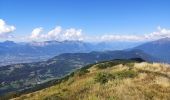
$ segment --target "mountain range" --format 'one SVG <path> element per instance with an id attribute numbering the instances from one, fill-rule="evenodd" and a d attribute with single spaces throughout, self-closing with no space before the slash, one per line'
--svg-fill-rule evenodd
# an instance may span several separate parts
<path id="1" fill-rule="evenodd" d="M 155 41 L 145 43 L 134 48 L 131 49 L 137 49 L 141 50 L 150 55 L 154 57 L 159 58 L 160 62 L 170 63 L 170 38 L 162 38 L 164 39 L 160 39 Z"/>
<path id="2" fill-rule="evenodd" d="M 20 63 L 25 63 L 34 62 L 43 61 L 58 55 L 64 53 L 85 53 L 93 51 L 97 51 L 114 50 L 119 50 L 124 49 L 128 47 L 133 47 L 140 43 L 133 43 L 115 42 L 107 42 L 95 43 L 91 43 L 79 41 L 60 41 L 62 42 L 57 41 L 53 41 L 35 42 L 26 42 L 16 43 L 12 41 L 6 41 L 0 43 L 0 66 L 13 64 Z M 122 44 L 121 46 L 119 45 Z"/>
<path id="3" fill-rule="evenodd" d="M 150 55 L 156 58 L 160 59 L 161 62 L 170 63 L 170 38 L 163 38 L 161 39 L 149 42 L 144 43 L 140 43 L 134 42 L 136 43 L 130 42 L 107 42 L 95 43 L 91 43 L 79 41 L 60 41 L 62 42 L 56 41 L 51 41 L 37 42 L 33 42 L 23 43 L 25 42 L 17 43 L 10 41 L 0 42 L 0 58 L 4 58 L 2 59 L 0 59 L 0 66 L 5 65 L 13 64 L 18 63 L 33 62 L 46 60 L 60 54 L 67 53 L 88 53 L 92 51 L 106 51 L 111 50 L 109 51 L 118 50 L 124 50 L 129 49 L 127 50 L 132 50 L 136 49 L 141 50 Z"/>
<path id="4" fill-rule="evenodd" d="M 99 47 L 104 45 L 96 46 L 96 47 L 91 44 L 86 43 L 78 41 L 67 41 L 61 42 L 61 43 L 56 41 L 36 42 L 30 44 L 26 43 L 19 43 L 19 44 L 9 41 L 0 44 L 1 48 L 1 54 L 4 55 L 8 53 L 14 54 L 16 56 L 23 54 L 22 57 L 24 57 L 27 55 L 32 54 L 30 55 L 41 57 L 38 55 L 51 55 L 55 57 L 50 58 L 47 57 L 48 60 L 29 63 L 22 63 L 14 64 L 3 66 L 0 67 L 0 95 L 5 94 L 11 92 L 21 91 L 35 87 L 40 84 L 42 84 L 55 79 L 59 79 L 68 74 L 86 65 L 110 60 L 119 59 L 141 58 L 148 62 L 166 62 L 166 63 L 170 62 L 170 57 L 168 53 L 169 43 L 170 38 L 165 38 L 163 39 L 162 39 L 150 42 L 137 46 L 136 47 L 124 50 L 115 50 L 105 51 L 105 49 L 100 49 Z M 10 51 L 10 50 L 14 49 L 15 47 L 15 51 Z M 22 49 L 19 49 L 23 47 L 21 46 L 26 47 Z M 27 46 L 30 49 L 26 49 Z M 24 52 L 24 53 L 20 53 L 20 52 Z M 53 55 L 56 54 L 56 56 Z M 93 48 L 90 47 L 92 46 Z M 58 52 L 61 51 L 60 53 Z"/>

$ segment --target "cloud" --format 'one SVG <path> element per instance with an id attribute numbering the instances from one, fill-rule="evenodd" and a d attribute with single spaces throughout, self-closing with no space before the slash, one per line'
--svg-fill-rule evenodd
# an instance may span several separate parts
<path id="1" fill-rule="evenodd" d="M 144 37 L 147 39 L 153 39 L 151 40 L 155 39 L 158 39 L 168 37 L 170 37 L 170 30 L 163 28 L 162 29 L 159 25 L 156 32 L 153 32 L 149 34 L 145 34 Z"/>
<path id="2" fill-rule="evenodd" d="M 162 38 L 169 37 L 170 39 L 170 29 L 162 28 L 159 26 L 158 26 L 156 31 L 151 33 L 138 35 L 132 34 L 125 35 L 115 34 L 106 34 L 99 36 L 92 36 L 84 34 L 83 34 L 81 29 L 70 28 L 68 29 L 62 29 L 62 27 L 60 26 L 56 26 L 55 28 L 46 33 L 43 33 L 43 28 L 41 27 L 36 28 L 32 31 L 30 36 L 29 36 L 29 40 L 33 40 L 37 41 L 42 40 L 42 41 L 47 40 L 55 40 L 59 41 L 70 40 L 76 40 L 93 41 L 99 42 L 102 41 L 150 41 Z M 14 31 L 16 29 L 15 26 L 6 24 L 6 22 L 2 19 L 0 19 L 0 38 L 7 38 L 11 37 L 14 38 L 10 33 Z M 18 36 L 14 37 L 17 38 L 17 37 Z M 26 37 L 27 38 L 28 40 L 28 37 Z"/>
<path id="3" fill-rule="evenodd" d="M 41 27 L 37 28 L 35 28 L 32 32 L 30 38 L 35 40 L 39 39 L 40 36 L 41 38 L 41 34 L 40 34 L 43 30 L 43 28 Z"/>
<path id="4" fill-rule="evenodd" d="M 13 32 L 16 28 L 15 27 L 11 25 L 7 25 L 3 19 L 0 19 L 0 37 L 8 37 L 10 32 Z"/>
<path id="5" fill-rule="evenodd" d="M 170 30 L 163 28 L 159 27 L 158 26 L 157 31 L 146 34 L 137 35 L 133 34 L 124 35 L 114 34 L 106 34 L 99 36 L 92 36 L 83 34 L 81 29 L 70 28 L 68 29 L 62 29 L 61 26 L 58 26 L 56 27 L 45 34 L 41 33 L 43 32 L 43 28 L 42 27 L 36 28 L 32 31 L 30 38 L 30 40 L 55 40 L 59 41 L 70 40 L 78 40 L 83 41 L 81 40 L 88 41 L 100 42 L 105 41 L 150 41 L 162 38 L 169 37 L 170 37 Z"/>
<path id="6" fill-rule="evenodd" d="M 55 40 L 59 41 L 70 40 L 83 40 L 82 30 L 81 29 L 77 29 L 73 28 L 63 30 L 61 27 L 62 26 L 58 26 L 56 27 L 50 31 L 45 34 L 41 33 L 43 32 L 43 28 L 41 27 L 33 29 L 33 30 L 30 36 L 29 37 L 30 40 Z"/>
<path id="7" fill-rule="evenodd" d="M 141 37 L 140 36 L 132 35 L 104 35 L 99 38 L 103 41 L 132 41 L 141 40 Z"/>
<path id="8" fill-rule="evenodd" d="M 81 29 L 75 30 L 77 29 L 71 28 L 69 29 L 68 29 L 64 32 L 63 36 L 65 40 L 83 40 L 82 31 Z"/>
<path id="9" fill-rule="evenodd" d="M 104 35 L 100 36 L 101 37 L 96 37 L 97 40 L 106 41 L 150 41 L 159 39 L 163 38 L 170 37 L 170 30 L 163 28 L 160 27 L 160 25 L 157 29 L 157 31 L 147 34 L 141 35 L 130 35 L 132 34 L 126 35 L 113 35 L 115 34 L 111 35 L 106 35 L 108 34 Z"/>
<path id="10" fill-rule="evenodd" d="M 62 30 L 61 26 L 58 26 L 53 29 L 54 30 L 49 31 L 45 37 L 51 40 L 59 40 L 63 37 L 61 36 L 62 34 Z"/>
<path id="11" fill-rule="evenodd" d="M 62 29 L 62 27 L 61 26 L 57 26 L 53 29 L 48 32 L 44 33 L 43 28 L 41 27 L 36 28 L 32 31 L 30 36 L 18 37 L 17 36 L 13 37 L 14 36 L 9 33 L 13 32 L 16 29 L 15 26 L 6 24 L 6 22 L 2 19 L 0 19 L 0 38 L 14 38 L 18 39 L 23 38 L 24 40 L 27 39 L 35 41 L 53 40 L 61 41 L 68 40 L 91 41 L 99 42 L 104 41 L 150 41 L 159 39 L 169 37 L 170 39 L 170 29 L 162 28 L 159 26 L 158 26 L 156 31 L 146 34 L 137 35 L 133 34 L 124 35 L 122 34 L 105 34 L 100 36 L 96 36 L 88 35 L 82 33 L 82 29 L 68 28 L 70 29 Z"/>

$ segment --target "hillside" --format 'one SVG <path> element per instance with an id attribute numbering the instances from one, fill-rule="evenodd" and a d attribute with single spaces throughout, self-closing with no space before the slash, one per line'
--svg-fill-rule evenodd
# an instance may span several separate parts
<path id="1" fill-rule="evenodd" d="M 38 85 L 47 82 L 47 81 L 60 78 L 77 69 L 89 64 L 96 63 L 102 61 L 104 61 L 116 59 L 122 59 L 137 58 L 141 58 L 147 61 L 154 61 L 154 58 L 146 54 L 141 51 L 109 51 L 105 52 L 100 52 L 80 53 L 65 53 L 50 59 L 46 61 L 33 63 L 24 63 L 11 65 L 0 67 L 0 95 L 6 94 L 6 93 L 19 91 L 34 87 L 36 85 Z"/>
<path id="2" fill-rule="evenodd" d="M 71 74 L 62 80 L 62 81 L 55 85 L 35 92 L 23 95 L 17 98 L 11 99 L 14 100 L 25 100 L 23 99 L 30 100 L 169 100 L 170 96 L 170 65 L 156 63 L 138 62 L 130 60 L 115 60 L 113 61 L 104 62 L 96 64 L 95 64 L 91 66 L 87 66 Z"/>

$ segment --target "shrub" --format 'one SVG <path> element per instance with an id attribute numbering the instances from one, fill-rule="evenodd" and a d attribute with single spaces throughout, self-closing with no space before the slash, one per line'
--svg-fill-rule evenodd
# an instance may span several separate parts
<path id="1" fill-rule="evenodd" d="M 59 94 L 54 94 L 50 96 L 44 98 L 43 100 L 63 100 L 63 98 L 59 96 L 57 95 Z"/>
<path id="2" fill-rule="evenodd" d="M 137 72 L 136 72 L 132 70 L 122 70 L 124 71 L 115 72 L 113 75 L 114 78 L 117 79 L 130 78 L 135 78 L 133 77 L 137 76 Z"/>
<path id="3" fill-rule="evenodd" d="M 95 81 L 101 83 L 99 84 L 104 84 L 108 82 L 108 80 L 112 79 L 112 74 L 104 72 L 101 72 L 97 74 L 95 78 Z"/>
<path id="4" fill-rule="evenodd" d="M 120 79 L 129 78 L 133 78 L 137 76 L 137 72 L 136 72 L 132 70 L 124 70 L 122 71 L 116 72 L 112 74 L 104 72 L 101 72 L 96 75 L 95 80 L 95 81 L 101 83 L 99 84 L 104 84 L 108 82 L 109 80 L 114 79 Z"/>
<path id="5" fill-rule="evenodd" d="M 89 73 L 89 70 L 85 69 L 80 69 L 78 72 L 78 76 L 81 76 L 87 73 Z"/>
<path id="6" fill-rule="evenodd" d="M 104 63 L 100 63 L 102 64 L 97 64 L 96 67 L 100 69 L 104 69 L 108 67 L 108 65 Z"/>
<path id="7" fill-rule="evenodd" d="M 135 63 L 126 63 L 126 66 L 132 69 L 134 67 Z"/>
<path id="8" fill-rule="evenodd" d="M 110 67 L 117 65 L 117 63 L 113 62 L 108 62 L 104 63 L 101 63 L 96 65 L 96 67 L 100 69 L 104 69 Z"/>
<path id="9" fill-rule="evenodd" d="M 134 66 L 134 62 L 136 61 L 126 60 L 115 60 L 113 61 L 105 62 L 97 64 L 96 67 L 100 69 L 105 69 L 106 68 L 115 66 L 121 64 L 126 65 L 130 67 L 133 67 Z"/>

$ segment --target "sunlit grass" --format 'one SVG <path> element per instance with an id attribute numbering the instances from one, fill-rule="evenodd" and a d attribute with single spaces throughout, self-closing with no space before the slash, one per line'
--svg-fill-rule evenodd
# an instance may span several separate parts
<path id="1" fill-rule="evenodd" d="M 20 97 L 14 99 L 19 100 L 25 100 L 23 99 L 30 100 L 83 100 L 169 100 L 170 96 L 170 67 L 168 64 L 164 64 L 154 63 L 153 64 L 147 63 L 143 62 L 145 63 L 133 63 L 123 64 L 125 65 L 120 64 L 110 67 L 105 66 L 101 68 L 97 68 L 96 65 L 88 69 L 79 75 L 80 73 L 75 74 L 73 77 L 71 77 L 66 81 L 51 87 L 32 93 L 20 96 Z M 100 78 L 103 78 L 103 76 L 108 80 L 102 84 L 100 83 Z M 102 74 L 100 77 L 96 76 L 100 73 L 104 73 L 106 74 Z M 96 77 L 98 77 L 99 81 L 96 81 Z"/>

